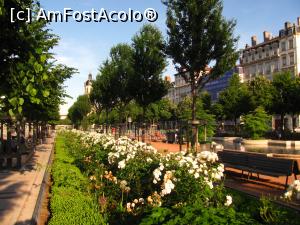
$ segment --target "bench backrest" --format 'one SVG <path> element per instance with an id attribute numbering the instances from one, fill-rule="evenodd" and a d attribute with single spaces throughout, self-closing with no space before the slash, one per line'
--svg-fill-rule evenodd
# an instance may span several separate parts
<path id="1" fill-rule="evenodd" d="M 265 158 L 259 157 L 251 156 L 248 158 L 249 162 L 249 166 L 255 169 L 263 170 L 264 171 L 268 172 L 283 173 L 289 175 L 291 175 L 293 171 L 293 160 L 287 159 L 278 158 L 266 157 Z"/>
<path id="2" fill-rule="evenodd" d="M 223 150 L 225 151 L 219 151 L 218 154 L 219 158 L 222 163 L 228 163 L 234 165 L 241 166 L 245 166 L 253 169 L 257 169 L 268 172 L 279 173 L 290 175 L 293 173 L 293 169 L 294 161 L 290 159 L 279 158 L 267 157 L 267 155 L 258 153 L 241 152 L 237 151 Z"/>
<path id="3" fill-rule="evenodd" d="M 226 151 L 219 151 L 218 154 L 218 156 L 221 162 L 226 163 L 228 163 L 238 165 L 247 166 L 248 164 L 248 160 L 247 155 L 243 154 L 238 153 L 240 152 Z"/>

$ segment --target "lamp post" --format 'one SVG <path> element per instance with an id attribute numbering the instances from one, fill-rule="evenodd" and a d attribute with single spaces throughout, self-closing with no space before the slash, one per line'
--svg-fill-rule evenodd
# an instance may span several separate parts
<path id="1" fill-rule="evenodd" d="M 131 134 L 131 128 L 132 118 L 129 116 L 127 120 L 127 121 L 129 125 L 128 124 L 129 132 L 129 137 Z"/>

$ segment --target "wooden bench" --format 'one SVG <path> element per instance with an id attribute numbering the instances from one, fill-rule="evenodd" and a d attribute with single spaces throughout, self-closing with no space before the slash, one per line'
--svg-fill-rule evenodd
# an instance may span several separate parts
<path id="1" fill-rule="evenodd" d="M 256 157 L 248 155 L 250 156 L 248 158 L 250 166 L 250 173 L 256 173 L 259 178 L 259 174 L 262 174 L 275 177 L 286 176 L 286 180 L 285 185 L 287 188 L 288 181 L 288 177 L 293 174 L 293 169 L 294 161 L 289 159 L 275 158 L 271 157 L 267 157 L 263 158 L 264 157 L 260 157 L 254 158 Z"/>
<path id="2" fill-rule="evenodd" d="M 220 160 L 224 165 L 226 167 L 234 168 L 242 170 L 242 176 L 244 171 L 248 171 L 248 179 L 250 174 L 256 173 L 259 179 L 259 174 L 262 174 L 275 177 L 286 176 L 286 180 L 285 187 L 287 187 L 288 181 L 288 177 L 293 174 L 294 160 L 288 159 L 277 158 L 269 157 L 265 154 L 255 153 L 244 152 L 225 150 L 223 151 L 219 151 L 218 154 Z M 296 173 L 295 176 L 296 179 Z"/>

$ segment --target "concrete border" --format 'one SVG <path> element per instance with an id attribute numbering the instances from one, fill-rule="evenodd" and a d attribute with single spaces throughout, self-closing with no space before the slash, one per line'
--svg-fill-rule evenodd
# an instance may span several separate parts
<path id="1" fill-rule="evenodd" d="M 45 196 L 45 192 L 46 184 L 50 176 L 51 172 L 51 168 L 53 160 L 55 146 L 55 142 L 56 138 L 54 138 L 52 147 L 48 162 L 47 163 L 47 167 L 45 171 L 41 186 L 36 203 L 32 217 L 32 225 L 34 225 L 38 224 L 38 220 L 41 212 L 41 206 Z"/>

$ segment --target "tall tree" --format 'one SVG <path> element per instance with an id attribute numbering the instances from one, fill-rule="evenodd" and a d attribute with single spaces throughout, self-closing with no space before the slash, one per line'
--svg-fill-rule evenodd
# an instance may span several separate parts
<path id="1" fill-rule="evenodd" d="M 105 111 L 106 129 L 106 133 L 108 130 L 108 115 L 112 110 L 118 103 L 119 101 L 118 94 L 118 90 L 116 87 L 120 84 L 116 84 L 114 81 L 114 76 L 112 76 L 112 72 L 114 69 L 114 65 L 108 60 L 106 60 L 100 68 L 99 73 L 96 78 L 92 85 L 92 90 L 90 96 L 90 100 L 93 106 L 96 106 L 96 108 L 99 114 L 103 109 Z"/>
<path id="2" fill-rule="evenodd" d="M 273 94 L 273 89 L 271 81 L 269 80 L 264 76 L 256 76 L 255 79 L 251 80 L 248 85 L 251 96 L 251 100 L 252 108 L 253 110 L 260 106 L 269 111 L 272 104 Z"/>
<path id="3" fill-rule="evenodd" d="M 160 31 L 152 25 L 148 24 L 143 26 L 141 30 L 133 37 L 133 47 L 134 51 L 133 56 L 133 64 L 134 72 L 130 79 L 128 88 L 131 94 L 137 103 L 142 107 L 144 112 L 148 105 L 161 99 L 167 92 L 166 84 L 162 78 L 162 73 L 166 66 L 166 59 L 165 55 L 163 51 L 164 47 L 164 42 L 163 37 Z"/>
<path id="4" fill-rule="evenodd" d="M 91 105 L 89 99 L 90 98 L 86 95 L 82 95 L 78 97 L 76 101 L 70 108 L 68 112 L 68 117 L 76 127 L 78 127 L 91 110 Z"/>
<path id="5" fill-rule="evenodd" d="M 227 21 L 222 15 L 223 6 L 221 0 L 162 0 L 167 7 L 167 18 L 168 36 L 167 53 L 173 60 L 179 73 L 191 85 L 192 109 L 192 123 L 194 124 L 192 148 L 197 141 L 196 104 L 197 92 L 203 88 L 208 81 L 221 75 L 234 66 L 238 57 L 236 50 L 237 39 L 233 34 L 235 23 L 234 19 Z M 212 67 L 209 73 L 207 71 L 207 65 Z"/>
<path id="6" fill-rule="evenodd" d="M 292 76 L 290 72 L 286 71 L 288 72 L 282 72 L 274 75 L 272 83 L 273 89 L 273 97 L 272 101 L 271 112 L 280 115 L 280 128 L 283 132 L 284 128 L 284 120 L 285 114 L 289 113 L 294 106 L 293 97 L 292 98 L 293 92 L 293 88 L 295 80 Z"/>
<path id="7" fill-rule="evenodd" d="M 240 82 L 240 77 L 236 74 L 234 74 L 230 80 L 229 85 L 225 90 L 221 92 L 219 98 L 218 103 L 222 105 L 224 114 L 226 119 L 233 120 L 235 125 L 235 133 L 237 130 L 237 121 L 241 115 L 247 113 L 251 110 L 250 97 L 250 93 L 249 93 L 247 85 Z"/>

